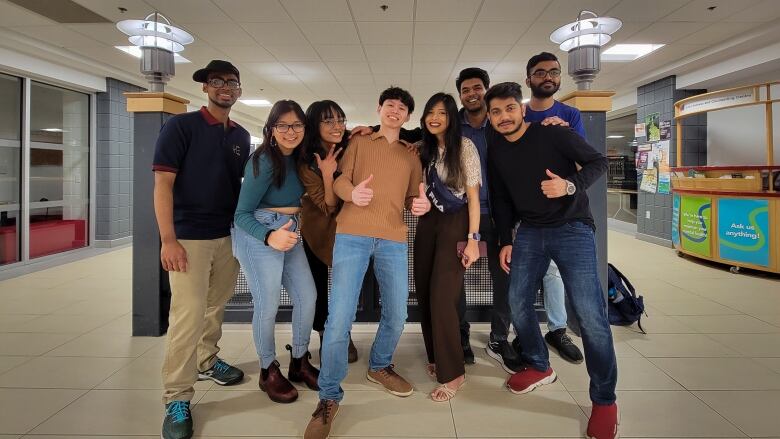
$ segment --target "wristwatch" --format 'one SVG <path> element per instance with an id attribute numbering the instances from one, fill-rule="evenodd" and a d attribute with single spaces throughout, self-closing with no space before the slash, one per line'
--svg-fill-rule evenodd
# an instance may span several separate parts
<path id="1" fill-rule="evenodd" d="M 466 235 L 467 239 L 471 239 L 476 241 L 480 241 L 481 239 L 481 235 L 478 233 L 470 233 Z"/>
<path id="2" fill-rule="evenodd" d="M 566 194 L 570 196 L 575 194 L 576 190 L 576 187 L 574 183 L 568 180 L 566 180 Z"/>

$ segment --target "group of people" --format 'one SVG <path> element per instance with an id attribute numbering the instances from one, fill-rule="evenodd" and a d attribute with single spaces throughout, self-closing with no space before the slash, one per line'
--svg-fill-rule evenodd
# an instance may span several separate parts
<path id="1" fill-rule="evenodd" d="M 514 393 L 526 393 L 555 380 L 545 340 L 566 359 L 577 364 L 584 358 L 567 334 L 566 297 L 581 329 L 593 408 L 585 436 L 600 439 L 617 437 L 618 417 L 615 393 L 617 369 L 605 301 L 598 278 L 594 226 L 585 190 L 607 170 L 607 159 L 587 144 L 579 111 L 552 98 L 560 85 L 561 66 L 554 55 L 544 52 L 528 60 L 526 84 L 532 91 L 531 101 L 524 105 L 520 84 L 507 82 L 491 86 L 488 73 L 478 68 L 463 69 L 456 80 L 462 110 L 450 94 L 436 93 L 427 100 L 417 130 L 403 130 L 416 105 L 408 91 L 393 86 L 381 92 L 378 103 L 379 126 L 346 129 L 346 114 L 337 103 L 327 100 L 312 103 L 305 112 L 298 103 L 286 99 L 273 104 L 264 126 L 262 144 L 250 154 L 249 133 L 229 118 L 230 109 L 241 95 L 240 72 L 230 62 L 215 60 L 192 76 L 208 96 L 208 105 L 195 112 L 173 116 L 162 128 L 154 153 L 155 209 L 160 232 L 162 267 L 169 272 L 172 295 L 167 348 L 162 371 L 166 409 L 161 436 L 165 438 L 190 438 L 193 433 L 190 405 L 195 381 L 208 378 L 223 386 L 243 381 L 243 371 L 217 357 L 224 307 L 231 295 L 241 263 L 254 302 L 253 335 L 260 366 L 259 386 L 273 402 L 290 403 L 299 397 L 294 382 L 318 391 L 320 400 L 305 430 L 304 439 L 328 438 L 344 394 L 341 384 L 358 355 L 350 335 L 365 274 L 371 260 L 382 299 L 381 317 L 368 360 L 367 379 L 399 397 L 411 396 L 415 386 L 395 371 L 392 358 L 406 322 L 409 291 L 407 233 L 404 208 L 419 218 L 413 248 L 413 270 L 429 376 L 439 383 L 429 396 L 436 403 L 451 400 L 466 381 L 466 365 L 474 362 L 465 315 L 464 271 L 481 257 L 487 257 L 493 284 L 493 308 L 488 352 L 510 375 L 505 386 Z M 274 328 L 283 286 L 292 300 L 292 341 L 286 378 L 276 357 Z M 537 292 L 542 285 L 549 332 L 542 337 L 534 307 Z M 320 334 L 319 370 L 311 363 L 309 344 L 312 328 Z M 510 322 L 517 336 L 509 343 Z"/>

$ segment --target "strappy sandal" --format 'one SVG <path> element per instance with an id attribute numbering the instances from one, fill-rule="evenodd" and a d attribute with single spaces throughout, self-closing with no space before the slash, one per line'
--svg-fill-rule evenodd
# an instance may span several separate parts
<path id="1" fill-rule="evenodd" d="M 432 401 L 437 402 L 446 402 L 452 399 L 461 388 L 465 385 L 466 381 L 464 380 L 458 389 L 449 388 L 446 384 L 442 384 L 438 386 L 431 392 L 430 396 Z M 443 393 L 445 397 L 444 399 L 436 399 L 435 395 Z"/>
<path id="2" fill-rule="evenodd" d="M 436 379 L 436 368 L 434 363 L 428 363 L 426 366 L 426 371 L 428 376 L 434 379 Z"/>

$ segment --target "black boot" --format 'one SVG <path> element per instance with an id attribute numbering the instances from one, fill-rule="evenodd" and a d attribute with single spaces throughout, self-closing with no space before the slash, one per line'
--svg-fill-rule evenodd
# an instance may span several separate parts
<path id="1" fill-rule="evenodd" d="M 301 358 L 294 358 L 292 355 L 292 348 L 289 344 L 284 347 L 291 352 L 291 358 L 288 371 L 288 379 L 292 382 L 303 383 L 311 390 L 319 391 L 318 381 L 319 370 L 310 363 L 311 354 L 307 351 Z"/>

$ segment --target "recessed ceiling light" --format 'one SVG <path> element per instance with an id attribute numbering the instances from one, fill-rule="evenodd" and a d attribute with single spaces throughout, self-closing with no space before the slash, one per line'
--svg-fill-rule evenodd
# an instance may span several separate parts
<path id="1" fill-rule="evenodd" d="M 526 104 L 529 102 L 530 102 L 530 98 L 524 98 L 526 99 L 522 99 L 521 102 L 521 103 Z"/>
<path id="2" fill-rule="evenodd" d="M 610 139 L 618 139 L 623 138 L 626 136 L 622 135 L 608 135 L 607 138 Z"/>
<path id="3" fill-rule="evenodd" d="M 264 107 L 271 106 L 271 102 L 265 99 L 240 99 L 239 102 L 249 106 L 260 107 Z"/>
<path id="4" fill-rule="evenodd" d="M 64 132 L 63 129 L 57 128 L 44 128 L 40 131 L 51 132 L 60 133 Z"/>
<path id="5" fill-rule="evenodd" d="M 140 47 L 136 46 L 114 46 L 115 48 L 132 56 L 138 58 L 142 58 L 142 51 Z M 190 63 L 191 61 L 177 53 L 174 53 L 174 63 Z"/>
<path id="6" fill-rule="evenodd" d="M 601 53 L 601 60 L 607 62 L 629 62 L 644 56 L 665 46 L 664 44 L 616 44 Z"/>

